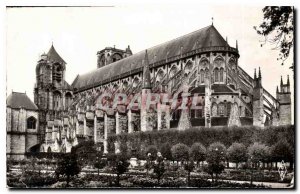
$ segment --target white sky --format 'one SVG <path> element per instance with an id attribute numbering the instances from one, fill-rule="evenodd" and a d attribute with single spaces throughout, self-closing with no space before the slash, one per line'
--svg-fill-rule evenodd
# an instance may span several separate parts
<path id="1" fill-rule="evenodd" d="M 238 39 L 240 55 L 239 64 L 249 75 L 253 76 L 254 68 L 261 67 L 263 85 L 269 92 L 275 96 L 277 86 L 280 82 L 280 75 L 282 75 L 285 84 L 287 75 L 290 75 L 291 88 L 293 92 L 293 73 L 289 68 L 292 63 L 292 56 L 283 67 L 277 59 L 279 51 L 271 50 L 270 46 L 261 47 L 259 41 L 263 38 L 258 36 L 253 27 L 260 24 L 263 17 L 261 7 L 237 6 L 207 6 L 196 4 L 178 4 L 174 5 L 168 4 L 162 5 L 137 5 L 109 7 L 91 7 L 81 8 L 77 7 L 35 8 L 6 8 L 6 34 L 7 90 L 7 96 L 13 91 L 24 92 L 33 100 L 33 89 L 35 81 L 35 68 L 40 55 L 44 52 L 48 52 L 52 42 L 58 53 L 67 62 L 66 79 L 70 85 L 77 75 L 96 69 L 96 52 L 108 46 L 116 45 L 116 48 L 124 49 L 129 45 L 134 53 L 196 30 L 211 24 L 211 18 L 214 17 L 214 26 L 224 38 L 228 37 L 229 44 L 235 48 L 235 41 Z"/>

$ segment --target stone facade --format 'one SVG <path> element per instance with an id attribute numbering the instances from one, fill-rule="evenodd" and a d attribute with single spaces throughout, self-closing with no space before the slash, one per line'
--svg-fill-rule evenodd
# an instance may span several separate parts
<path id="1" fill-rule="evenodd" d="M 41 56 L 36 69 L 37 75 L 37 82 L 35 88 L 35 102 L 39 108 L 39 120 L 42 139 L 41 151 L 48 152 L 61 152 L 70 151 L 71 147 L 76 145 L 84 140 L 94 140 L 106 154 L 111 145 L 115 150 L 119 149 L 119 144 L 108 145 L 107 139 L 110 134 L 131 133 L 142 131 L 151 131 L 174 128 L 184 130 L 190 127 L 199 126 L 211 127 L 215 126 L 254 125 L 262 127 L 266 124 L 265 119 L 276 125 L 290 124 L 290 96 L 288 84 L 282 85 L 275 98 L 264 89 L 261 80 L 261 71 L 256 78 L 256 71 L 253 79 L 238 65 L 239 53 L 237 43 L 235 48 L 230 46 L 219 33 L 214 26 L 208 26 L 192 33 L 132 55 L 130 48 L 124 50 L 107 47 L 97 53 L 98 61 L 96 70 L 83 75 L 78 75 L 71 86 L 65 81 L 66 63 L 57 53 L 52 45 L 48 53 Z M 100 98 L 104 93 L 113 96 L 120 94 L 125 94 L 130 98 L 134 98 L 138 94 L 138 101 L 142 102 L 141 109 L 137 108 L 137 103 L 130 107 L 127 101 L 113 107 L 109 98 Z M 146 109 L 143 104 L 143 98 L 152 93 L 166 96 L 167 99 L 178 96 L 174 109 L 171 102 L 164 103 L 160 101 L 150 109 Z M 196 104 L 198 108 L 194 109 L 189 105 L 187 110 L 180 110 L 185 97 L 187 100 L 196 95 L 197 97 Z M 189 92 L 187 96 L 182 95 Z M 268 102 L 266 106 L 263 102 Z"/>
<path id="2" fill-rule="evenodd" d="M 25 101 L 30 99 L 25 95 L 27 94 L 13 92 L 8 98 L 6 112 L 6 129 L 7 133 L 6 140 L 6 153 L 8 158 L 19 160 L 24 158 L 26 153 L 34 151 L 34 147 L 39 143 L 39 126 L 38 120 L 39 116 L 37 108 L 34 107 L 32 108 L 27 105 Z M 21 100 L 20 107 L 14 106 L 14 102 L 10 101 Z M 15 96 L 19 96 L 15 99 L 14 98 Z"/>

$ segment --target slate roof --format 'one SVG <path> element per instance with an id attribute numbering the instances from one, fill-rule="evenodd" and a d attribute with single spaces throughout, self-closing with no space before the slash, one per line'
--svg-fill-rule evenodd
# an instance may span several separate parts
<path id="1" fill-rule="evenodd" d="M 47 54 L 48 57 L 50 61 L 64 63 L 62 64 L 66 64 L 66 63 L 60 56 L 55 49 L 53 45 L 52 45 Z"/>
<path id="2" fill-rule="evenodd" d="M 13 108 L 17 109 L 22 107 L 23 108 L 29 110 L 38 110 L 38 108 L 29 98 L 26 94 L 27 93 L 11 92 L 13 93 L 9 95 L 6 102 L 7 103 L 7 107 Z"/>
<path id="3" fill-rule="evenodd" d="M 228 44 L 216 29 L 213 25 L 211 25 L 172 40 L 147 49 L 149 58 L 149 63 L 151 64 L 155 62 L 163 60 L 167 58 L 178 56 L 185 53 L 189 52 L 198 48 L 215 47 L 213 46 L 225 47 L 229 46 Z M 126 73 L 130 74 L 132 70 L 141 68 L 143 65 L 142 61 L 144 60 L 145 54 L 145 50 L 137 53 L 108 65 L 79 76 L 74 80 L 72 86 L 80 90 L 81 89 L 87 87 L 95 86 L 105 80 Z"/>

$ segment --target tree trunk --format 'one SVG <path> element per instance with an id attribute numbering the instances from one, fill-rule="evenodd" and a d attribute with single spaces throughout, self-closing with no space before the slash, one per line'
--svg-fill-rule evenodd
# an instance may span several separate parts
<path id="1" fill-rule="evenodd" d="M 190 173 L 192 172 L 188 171 L 188 186 L 190 186 Z"/>
<path id="2" fill-rule="evenodd" d="M 119 179 L 120 177 L 119 176 L 121 175 L 117 174 L 117 182 L 116 183 L 118 187 L 119 185 Z"/>
<path id="3" fill-rule="evenodd" d="M 70 175 L 67 175 L 67 179 L 66 183 L 67 181 L 66 187 L 69 187 L 70 177 Z"/>

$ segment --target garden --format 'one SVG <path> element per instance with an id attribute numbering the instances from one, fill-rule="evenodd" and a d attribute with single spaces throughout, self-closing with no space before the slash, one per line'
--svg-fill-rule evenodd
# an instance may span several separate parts
<path id="1" fill-rule="evenodd" d="M 267 183 L 275 183 L 288 185 L 294 177 L 294 126 L 282 126 L 280 127 L 268 127 L 259 130 L 255 127 L 213 128 L 190 129 L 185 131 L 165 130 L 154 132 L 139 132 L 131 134 L 121 134 L 109 137 L 111 142 L 118 142 L 119 148 L 106 154 L 98 150 L 98 145 L 91 141 L 85 141 L 72 148 L 71 152 L 63 154 L 52 153 L 32 155 L 21 161 L 7 160 L 7 186 L 14 188 L 271 188 Z M 283 160 L 286 167 L 286 173 L 282 180 L 277 170 Z"/>

